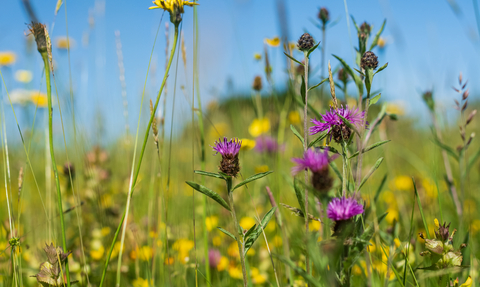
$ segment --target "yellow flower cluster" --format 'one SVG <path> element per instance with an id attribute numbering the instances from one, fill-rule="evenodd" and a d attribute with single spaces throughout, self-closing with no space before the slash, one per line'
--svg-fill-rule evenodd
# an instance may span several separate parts
<path id="1" fill-rule="evenodd" d="M 270 121 L 268 118 L 264 118 L 262 119 L 255 119 L 250 125 L 248 129 L 249 133 L 254 137 L 257 137 L 268 132 L 270 129 Z"/>

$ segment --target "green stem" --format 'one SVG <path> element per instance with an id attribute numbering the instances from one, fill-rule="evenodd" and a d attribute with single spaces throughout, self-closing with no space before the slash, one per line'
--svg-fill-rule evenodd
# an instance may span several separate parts
<path id="1" fill-rule="evenodd" d="M 50 70 L 48 56 L 46 51 L 41 53 L 44 64 L 45 70 L 47 92 L 48 108 L 49 120 L 48 124 L 49 130 L 49 146 L 51 158 L 52 166 L 54 174 L 56 186 L 59 214 L 61 226 L 62 236 L 62 242 L 64 251 L 67 252 L 66 237 L 65 229 L 64 216 L 62 202 L 62 198 L 58 173 L 54 152 L 53 141 L 53 132 L 52 123 L 53 115 L 51 93 L 51 89 Z M 70 287 L 70 276 L 69 271 L 68 258 L 65 262 L 65 269 L 67 284 L 68 287 Z"/>
<path id="2" fill-rule="evenodd" d="M 242 228 L 241 228 L 237 219 L 235 210 L 234 205 L 232 187 L 232 177 L 228 177 L 226 181 L 227 185 L 228 196 L 229 200 L 229 204 L 231 208 L 231 211 L 232 217 L 234 221 L 235 227 L 238 231 L 236 236 L 242 236 L 243 234 Z M 245 261 L 244 250 L 244 246 L 240 239 L 238 238 L 237 237 L 237 242 L 241 261 L 243 278 L 243 283 L 244 287 L 248 287 L 248 280 L 246 270 Z"/>
<path id="3" fill-rule="evenodd" d="M 308 148 L 308 130 L 307 126 L 308 106 L 308 71 L 309 59 L 305 50 L 304 54 L 305 58 L 305 64 L 304 68 L 305 74 L 305 95 L 304 118 L 304 152 L 306 152 Z M 305 188 L 305 213 L 307 216 L 304 216 L 305 220 L 305 243 L 307 246 L 308 240 L 309 222 L 308 217 L 308 189 Z M 309 254 L 308 251 L 305 254 L 306 270 L 307 274 L 310 274 Z M 305 170 L 305 186 L 307 186 L 308 180 L 308 170 Z"/>
<path id="4" fill-rule="evenodd" d="M 128 212 L 130 202 L 138 177 L 142 161 L 144 154 L 150 131 L 152 123 L 154 119 L 161 95 L 167 79 L 171 64 L 173 59 L 177 44 L 178 34 L 178 25 L 175 25 L 175 29 L 174 40 L 170 55 L 169 61 L 165 73 L 154 107 L 154 110 L 150 117 L 150 119 L 146 130 L 142 147 L 140 154 L 139 159 L 135 173 L 133 175 L 131 183 L 127 200 L 127 206 L 124 212 L 121 220 L 118 226 L 113 239 L 102 273 L 101 281 L 99 287 L 103 286 L 105 278 L 106 272 L 113 250 L 116 241 L 121 228 L 124 224 L 125 219 Z M 121 259 L 123 251 L 123 246 L 121 243 L 119 255 L 119 263 L 117 267 L 117 281 L 116 285 L 119 286 L 120 282 L 120 273 L 119 266 L 121 266 Z"/>
<path id="5" fill-rule="evenodd" d="M 347 175 L 347 153 L 346 155 L 347 145 L 344 140 L 344 142 L 342 144 L 342 150 L 343 166 L 343 170 L 342 189 L 342 196 L 345 197 L 346 197 L 347 185 L 347 180 L 348 182 Z"/>

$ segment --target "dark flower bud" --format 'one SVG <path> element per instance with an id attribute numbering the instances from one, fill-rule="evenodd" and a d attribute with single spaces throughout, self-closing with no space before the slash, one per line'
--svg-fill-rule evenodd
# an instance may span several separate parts
<path id="1" fill-rule="evenodd" d="M 329 11 L 324 7 L 322 7 L 319 12 L 318 17 L 318 18 L 322 21 L 323 25 L 327 25 L 325 24 L 330 20 L 329 15 Z"/>
<path id="2" fill-rule="evenodd" d="M 75 168 L 72 162 L 66 162 L 63 167 L 63 172 L 66 177 L 71 177 L 73 180 L 75 177 Z"/>
<path id="3" fill-rule="evenodd" d="M 254 79 L 252 87 L 253 89 L 254 90 L 258 92 L 262 90 L 262 80 L 261 76 L 256 76 Z"/>
<path id="4" fill-rule="evenodd" d="M 370 36 L 371 30 L 371 26 L 366 22 L 362 23 L 362 24 L 359 29 L 361 34 L 363 37 L 367 37 Z"/>
<path id="5" fill-rule="evenodd" d="M 431 111 L 433 112 L 435 107 L 435 103 L 433 97 L 433 93 L 430 91 L 425 91 L 427 92 L 423 93 L 422 97 L 424 101 L 427 105 L 430 110 Z"/>
<path id="6" fill-rule="evenodd" d="M 222 160 L 219 167 L 220 171 L 224 173 L 233 177 L 237 177 L 236 176 L 240 170 L 240 168 L 238 154 L 233 155 L 231 154 L 227 154 L 222 157 Z"/>
<path id="7" fill-rule="evenodd" d="M 345 83 L 347 82 L 349 78 L 349 74 L 342 68 L 338 71 L 338 80 L 343 81 L 341 82 Z"/>
<path id="8" fill-rule="evenodd" d="M 334 140 L 338 143 L 342 143 L 344 141 L 348 141 L 352 133 L 352 130 L 344 124 L 343 123 L 340 125 L 334 125 L 332 128 L 332 136 Z"/>
<path id="9" fill-rule="evenodd" d="M 307 51 L 311 49 L 314 45 L 315 43 L 313 38 L 310 34 L 306 33 L 304 33 L 300 38 L 297 45 L 300 51 Z"/>
<path id="10" fill-rule="evenodd" d="M 35 40 L 37 44 L 37 48 L 40 53 L 45 52 L 46 52 L 48 47 L 47 42 L 46 25 L 40 23 L 32 22 L 29 26 L 30 33 L 34 35 Z"/>
<path id="11" fill-rule="evenodd" d="M 373 52 L 369 51 L 368 51 L 364 53 L 361 59 L 361 68 L 364 69 L 376 69 L 378 66 L 378 58 Z"/>
<path id="12" fill-rule="evenodd" d="M 333 178 L 329 175 L 329 171 L 328 166 L 326 166 L 320 170 L 316 172 L 313 172 L 311 179 L 312 184 L 316 191 L 316 195 L 319 199 L 323 193 L 324 194 L 330 190 L 332 188 L 333 184 Z"/>

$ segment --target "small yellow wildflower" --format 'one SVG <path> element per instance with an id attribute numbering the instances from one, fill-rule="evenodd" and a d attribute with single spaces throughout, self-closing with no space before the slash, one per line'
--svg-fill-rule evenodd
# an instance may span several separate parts
<path id="1" fill-rule="evenodd" d="M 269 171 L 269 167 L 266 165 L 262 165 L 260 166 L 256 166 L 255 169 L 255 173 L 261 173 Z"/>
<path id="2" fill-rule="evenodd" d="M 250 248 L 247 253 L 246 255 L 251 257 L 255 255 L 256 253 L 255 249 L 254 248 Z"/>
<path id="3" fill-rule="evenodd" d="M 27 70 L 17 70 L 15 73 L 15 79 L 19 82 L 24 83 L 28 83 L 32 80 L 33 76 L 31 72 Z"/>
<path id="4" fill-rule="evenodd" d="M 256 61 L 260 61 L 262 58 L 261 54 L 257 53 L 254 54 L 254 58 Z"/>
<path id="5" fill-rule="evenodd" d="M 264 118 L 262 119 L 255 119 L 250 125 L 248 129 L 249 132 L 253 137 L 257 137 L 269 131 L 270 129 L 270 121 L 268 118 Z"/>
<path id="6" fill-rule="evenodd" d="M 459 286 L 462 287 L 468 287 L 472 286 L 473 282 L 473 279 L 472 281 L 471 276 L 468 276 L 467 280 L 461 285 Z"/>
<path id="7" fill-rule="evenodd" d="M 241 150 L 250 150 L 254 148 L 256 144 L 256 141 L 254 140 L 244 138 L 242 139 L 241 140 L 242 143 Z"/>
<path id="8" fill-rule="evenodd" d="M 240 267 L 239 266 L 233 267 L 234 266 L 230 267 L 228 271 L 230 276 L 231 277 L 235 279 L 242 279 L 243 277 L 242 271 Z"/>
<path id="9" fill-rule="evenodd" d="M 218 247 L 219 246 L 221 245 L 222 241 L 221 237 L 220 236 L 217 236 L 213 237 L 212 241 L 213 245 Z"/>
<path id="10" fill-rule="evenodd" d="M 290 123 L 294 125 L 297 124 L 301 123 L 301 119 L 300 114 L 298 111 L 291 111 L 288 115 L 288 119 Z"/>
<path id="11" fill-rule="evenodd" d="M 142 246 L 138 252 L 139 258 L 140 260 L 145 261 L 149 261 L 153 256 L 153 251 L 151 247 L 149 246 Z"/>
<path id="12" fill-rule="evenodd" d="M 297 43 L 295 42 L 291 42 L 290 41 L 289 46 L 290 51 L 291 51 L 297 48 Z"/>
<path id="13" fill-rule="evenodd" d="M 217 139 L 222 136 L 226 134 L 226 133 L 229 129 L 228 125 L 222 122 L 216 124 L 212 127 L 210 129 L 208 133 L 209 137 L 215 139 Z"/>
<path id="14" fill-rule="evenodd" d="M 133 281 L 133 287 L 148 287 L 149 285 L 148 280 L 142 278 L 138 278 Z"/>
<path id="15" fill-rule="evenodd" d="M 239 257 L 239 253 L 238 246 L 236 242 L 232 242 L 228 248 L 227 252 L 230 257 L 234 257 L 238 258 Z"/>
<path id="16" fill-rule="evenodd" d="M 217 270 L 220 271 L 226 270 L 229 265 L 229 259 L 224 256 L 223 255 L 220 259 L 220 260 L 217 266 Z"/>
<path id="17" fill-rule="evenodd" d="M 386 112 L 389 114 L 404 115 L 405 113 L 405 104 L 401 102 L 394 102 L 390 103 L 387 103 Z"/>
<path id="18" fill-rule="evenodd" d="M 403 175 L 402 175 L 394 178 L 394 185 L 397 190 L 406 191 L 413 189 L 413 185 L 412 180 L 409 176 Z"/>
<path id="19" fill-rule="evenodd" d="M 473 233 L 473 235 L 478 233 L 480 230 L 480 220 L 478 219 L 474 219 L 471 225 L 472 235 Z M 1 245 L 0 248 L 1 250 Z"/>
<path id="20" fill-rule="evenodd" d="M 394 220 L 397 220 L 398 222 L 399 213 L 396 207 L 389 207 L 387 210 L 388 213 L 385 219 L 389 224 L 393 223 Z"/>
<path id="21" fill-rule="evenodd" d="M 57 37 L 56 42 L 56 47 L 61 50 L 63 50 L 72 49 L 75 45 L 75 40 L 71 38 L 68 38 L 64 36 L 60 36 L 62 37 Z"/>
<path id="22" fill-rule="evenodd" d="M 439 222 L 437 218 L 434 219 L 434 224 L 436 229 L 439 229 Z"/>
<path id="23" fill-rule="evenodd" d="M 318 221 L 314 220 L 309 223 L 309 230 L 312 231 L 319 231 L 321 227 L 321 223 Z"/>
<path id="24" fill-rule="evenodd" d="M 252 279 L 252 283 L 256 285 L 260 285 L 266 282 L 267 281 L 267 277 L 265 274 L 261 274 L 258 268 L 253 267 L 251 268 L 250 269 Z"/>
<path id="25" fill-rule="evenodd" d="M 159 8 L 169 12 L 170 14 L 170 21 L 176 25 L 177 25 L 181 22 L 182 18 L 182 14 L 184 13 L 184 6 L 188 6 L 193 7 L 194 5 L 198 5 L 198 3 L 188 2 L 190 1 L 178 0 L 156 0 L 152 2 L 155 6 L 152 6 L 148 8 L 151 9 L 157 9 Z"/>
<path id="26" fill-rule="evenodd" d="M 167 258 L 165 260 L 165 264 L 168 265 L 173 265 L 174 263 L 174 258 L 172 257 Z"/>
<path id="27" fill-rule="evenodd" d="M 282 246 L 283 241 L 281 237 L 277 235 L 273 238 L 273 244 L 275 247 L 279 247 Z"/>
<path id="28" fill-rule="evenodd" d="M 253 218 L 249 217 L 242 217 L 239 223 L 242 228 L 246 230 L 250 229 L 252 226 L 256 224 L 256 222 Z"/>
<path id="29" fill-rule="evenodd" d="M 397 238 L 394 239 L 394 245 L 397 247 L 395 248 L 399 248 L 401 245 L 401 241 Z"/>
<path id="30" fill-rule="evenodd" d="M 218 217 L 216 216 L 210 216 L 205 219 L 205 224 L 208 231 L 210 231 L 218 226 Z"/>
<path id="31" fill-rule="evenodd" d="M 280 44 L 280 39 L 277 35 L 276 37 L 270 39 L 268 38 L 265 39 L 265 43 L 270 46 L 274 47 L 278 47 Z"/>
<path id="32" fill-rule="evenodd" d="M 270 232 L 272 232 L 276 230 L 276 224 L 274 220 L 271 220 L 267 225 L 265 228 L 265 231 Z"/>
<path id="33" fill-rule="evenodd" d="M 48 105 L 48 100 L 47 95 L 38 91 L 35 91 L 31 93 L 30 99 L 34 105 L 38 106 L 40 108 L 49 106 Z"/>
<path id="34" fill-rule="evenodd" d="M 92 250 L 90 250 L 90 255 L 92 259 L 97 260 L 101 260 L 103 257 L 105 250 L 105 249 L 101 241 L 97 240 L 93 240 L 92 243 L 92 247 L 91 245 Z"/>
<path id="35" fill-rule="evenodd" d="M 377 45 L 378 45 L 380 49 L 384 48 L 387 42 L 385 38 L 381 37 L 378 40 Z"/>
<path id="36" fill-rule="evenodd" d="M 14 52 L 10 51 L 6 51 L 4 52 L 0 52 L 0 66 L 9 66 L 14 64 L 16 60 L 16 55 Z"/>

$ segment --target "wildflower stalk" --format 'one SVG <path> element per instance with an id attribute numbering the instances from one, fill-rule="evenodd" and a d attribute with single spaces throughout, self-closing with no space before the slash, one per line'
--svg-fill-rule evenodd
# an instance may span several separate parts
<path id="1" fill-rule="evenodd" d="M 348 160 L 347 153 L 347 143 L 344 141 L 343 140 L 342 147 L 342 157 L 343 167 L 342 186 L 342 196 L 345 197 L 346 197 L 347 185 L 347 158 Z"/>
<path id="2" fill-rule="evenodd" d="M 49 119 L 48 123 L 49 131 L 48 135 L 49 137 L 49 146 L 51 158 L 52 166 L 54 172 L 54 176 L 56 185 L 57 197 L 59 212 L 60 221 L 62 234 L 62 239 L 63 249 L 67 251 L 64 217 L 62 202 L 62 198 L 58 173 L 54 152 L 53 143 L 53 134 L 52 121 L 53 117 L 52 112 L 51 86 L 50 71 L 48 55 L 47 50 L 40 52 L 44 63 L 44 67 L 45 71 L 47 92 L 48 109 Z M 70 287 L 70 278 L 68 260 L 65 260 L 65 271 L 67 283 L 67 286 Z"/>
<path id="3" fill-rule="evenodd" d="M 304 152 L 306 152 L 308 148 L 308 132 L 307 123 L 308 101 L 308 72 L 309 62 L 308 51 L 304 51 L 305 65 L 304 64 L 305 90 L 305 95 L 304 118 Z M 306 244 L 308 240 L 309 222 L 308 216 L 304 216 L 305 220 L 305 234 Z M 307 251 L 305 254 L 306 270 L 307 274 L 310 274 L 309 254 Z M 309 189 L 305 188 L 305 214 L 308 215 L 308 190 Z M 308 183 L 308 171 L 309 170 L 305 169 L 304 173 L 305 187 Z"/>
<path id="4" fill-rule="evenodd" d="M 120 222 L 115 233 L 111 246 L 108 253 L 102 274 L 101 281 L 99 287 L 103 286 L 105 278 L 106 272 L 114 247 L 116 241 L 123 225 L 123 232 L 122 237 L 124 237 L 126 224 L 124 224 L 127 215 L 129 210 L 130 202 L 138 177 L 147 142 L 150 133 L 150 129 L 155 116 L 156 112 L 163 89 L 165 85 L 174 55 L 176 49 L 178 36 L 179 25 L 176 24 L 173 44 L 170 55 L 166 71 L 154 106 L 153 113 L 151 113 L 150 119 L 148 125 L 146 129 L 143 143 L 136 169 L 136 171 L 132 175 L 127 201 L 127 205 Z M 121 244 L 119 254 L 119 258 L 117 268 L 117 279 L 116 286 L 120 286 L 120 274 L 121 260 L 123 252 L 123 244 Z"/>
<path id="5" fill-rule="evenodd" d="M 230 175 L 226 180 L 227 188 L 229 203 L 231 210 L 232 217 L 234 221 L 235 227 L 238 231 L 240 234 L 237 235 L 243 235 L 243 233 L 242 229 L 239 224 L 236 214 L 234 206 L 233 195 L 232 184 L 233 179 Z M 237 238 L 236 240 L 238 245 L 239 253 L 241 261 L 243 278 L 243 283 L 244 287 L 248 287 L 248 280 L 246 270 L 245 260 L 244 249 L 244 241 L 243 243 Z"/>

